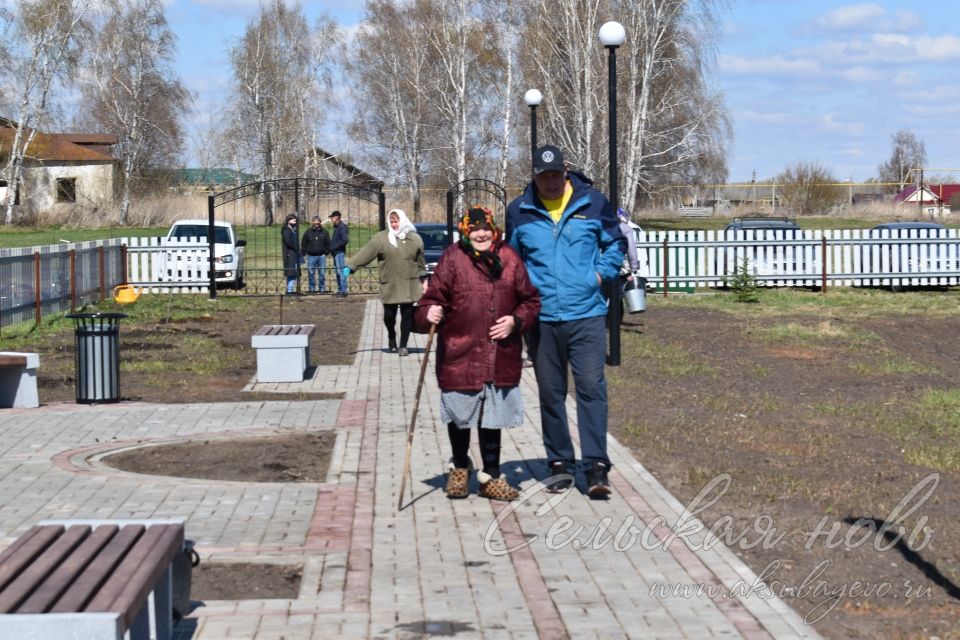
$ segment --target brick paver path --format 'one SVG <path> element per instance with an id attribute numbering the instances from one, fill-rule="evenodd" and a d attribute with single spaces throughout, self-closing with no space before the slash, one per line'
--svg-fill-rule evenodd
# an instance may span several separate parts
<path id="1" fill-rule="evenodd" d="M 178 625 L 178 639 L 416 638 L 431 635 L 464 638 L 816 638 L 817 634 L 759 582 L 753 572 L 722 544 L 705 545 L 703 532 L 690 533 L 667 544 L 658 544 L 685 510 L 622 445 L 610 439 L 614 493 L 609 501 L 591 501 L 576 490 L 558 498 L 539 490 L 546 471 L 540 435 L 536 385 L 531 369 L 524 372 L 525 424 L 504 437 L 503 467 L 511 481 L 526 490 L 526 500 L 505 505 L 475 497 L 451 502 L 442 494 L 444 462 L 449 453 L 445 429 L 439 422 L 439 396 L 431 362 L 421 401 L 412 459 L 414 499 L 399 513 L 396 508 L 408 426 L 426 336 L 414 336 L 410 358 L 386 353 L 379 300 L 369 300 L 354 364 L 320 368 L 305 383 L 255 385 L 258 390 L 277 391 L 277 401 L 178 405 L 121 404 L 100 406 L 52 405 L 35 410 L 0 410 L 0 548 L 7 545 L 41 518 L 187 518 L 187 538 L 194 540 L 204 562 L 249 562 L 304 565 L 303 581 L 297 599 L 205 602 Z M 100 459 L 112 451 L 148 443 L 195 439 L 216 447 L 216 438 L 327 428 L 339 434 L 325 484 L 278 484 L 202 481 L 134 475 L 107 468 Z M 285 402 L 283 391 L 343 391 L 343 401 Z M 655 590 L 681 584 L 691 591 L 682 596 Z M 571 401 L 568 412 L 574 425 L 577 412 Z M 692 532 L 698 521 L 690 520 L 682 530 Z"/>

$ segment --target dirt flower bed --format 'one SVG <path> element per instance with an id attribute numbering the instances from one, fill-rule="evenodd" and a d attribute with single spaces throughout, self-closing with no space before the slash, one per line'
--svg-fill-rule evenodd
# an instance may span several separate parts
<path id="1" fill-rule="evenodd" d="M 343 299 L 328 296 L 294 297 L 222 298 L 214 303 L 199 295 L 155 295 L 141 297 L 136 304 L 123 306 L 107 303 L 85 311 L 117 311 L 130 314 L 120 322 L 120 393 L 123 400 L 168 403 L 323 399 L 340 397 L 337 393 L 279 395 L 271 393 L 240 393 L 256 372 L 256 355 L 250 344 L 251 335 L 264 324 L 316 324 L 316 329 L 309 346 L 313 365 L 350 364 L 355 356 L 366 298 L 354 297 Z M 0 337 L 0 349 L 36 351 L 41 354 L 38 383 L 41 402 L 75 401 L 74 331 L 70 321 L 64 320 L 52 327 Z"/>
<path id="2" fill-rule="evenodd" d="M 960 391 L 955 380 L 960 356 L 960 318 L 955 315 L 878 315 L 825 312 L 752 317 L 690 305 L 660 305 L 654 300 L 648 313 L 625 320 L 621 368 L 610 369 L 611 429 L 668 489 L 718 533 L 777 593 L 829 638 L 960 638 L 960 536 L 953 525 L 960 517 L 960 503 L 956 500 L 960 459 Z"/>

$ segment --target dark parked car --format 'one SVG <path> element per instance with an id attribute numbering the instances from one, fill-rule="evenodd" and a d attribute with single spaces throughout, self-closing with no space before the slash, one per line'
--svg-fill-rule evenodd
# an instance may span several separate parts
<path id="1" fill-rule="evenodd" d="M 743 218 L 736 218 L 724 228 L 728 231 L 733 230 L 783 230 L 798 231 L 802 235 L 802 230 L 796 222 L 787 218 L 757 217 L 747 217 Z"/>
<path id="2" fill-rule="evenodd" d="M 749 270 L 756 275 L 765 276 L 803 274 L 810 274 L 811 278 L 817 277 L 812 248 L 794 245 L 789 241 L 806 239 L 804 232 L 795 221 L 787 218 L 763 217 L 734 218 L 726 227 L 722 238 L 728 241 L 736 240 L 739 235 L 735 232 L 742 231 L 744 240 L 783 241 L 781 246 L 766 244 L 740 246 L 722 249 L 723 254 L 719 274 L 733 275 L 738 268 L 742 268 L 744 259 L 748 260 Z"/>
<path id="3" fill-rule="evenodd" d="M 443 251 L 451 244 L 459 239 L 459 234 L 455 228 L 453 233 L 454 237 L 452 241 L 448 240 L 446 224 L 430 223 L 416 224 L 417 232 L 423 240 L 427 274 L 432 272 Z"/>
<path id="4" fill-rule="evenodd" d="M 922 241 L 911 243 L 884 243 L 877 247 L 866 247 L 862 258 L 863 270 L 869 273 L 933 273 L 956 272 L 960 267 L 957 263 L 956 253 L 948 243 L 922 242 L 926 240 L 948 236 L 948 229 L 939 223 L 915 221 L 901 221 L 879 224 L 870 230 L 870 237 L 886 239 L 902 238 Z M 896 281 L 891 287 L 895 290 L 902 288 L 902 283 Z"/>

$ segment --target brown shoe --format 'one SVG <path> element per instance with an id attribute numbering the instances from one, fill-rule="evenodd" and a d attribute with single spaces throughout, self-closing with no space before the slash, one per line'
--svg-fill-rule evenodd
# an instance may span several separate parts
<path id="1" fill-rule="evenodd" d="M 469 479 L 472 468 L 472 463 L 466 468 L 456 468 L 452 460 L 448 465 L 448 474 L 445 489 L 448 498 L 455 499 L 460 499 L 468 497 L 469 493 Z"/>
<path id="2" fill-rule="evenodd" d="M 502 476 L 495 479 L 491 476 L 483 471 L 478 471 L 478 478 L 480 485 L 478 492 L 479 496 L 494 500 L 507 501 L 511 501 L 517 498 L 520 492 L 516 489 L 508 484 Z"/>

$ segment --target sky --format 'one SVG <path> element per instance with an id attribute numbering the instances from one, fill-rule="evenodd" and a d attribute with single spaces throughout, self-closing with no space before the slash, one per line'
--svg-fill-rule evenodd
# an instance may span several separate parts
<path id="1" fill-rule="evenodd" d="M 926 146 L 929 172 L 960 175 L 960 84 L 955 80 L 960 57 L 960 29 L 960 4 L 954 0 L 893 0 L 844 4 L 834 0 L 731 0 L 723 18 L 709 82 L 724 94 L 734 130 L 728 156 L 729 182 L 749 182 L 755 171 L 757 179 L 770 178 L 799 162 L 814 162 L 824 167 L 839 180 L 859 182 L 877 175 L 877 167 L 891 157 L 891 137 L 900 129 L 912 131 Z M 257 0 L 167 0 L 167 18 L 179 38 L 178 67 L 185 85 L 196 95 L 194 127 L 202 127 L 227 88 L 230 73 L 226 50 L 241 34 L 248 19 L 257 12 Z M 311 19 L 323 10 L 349 31 L 355 28 L 362 14 L 362 0 L 307 0 L 302 5 Z M 323 143 L 333 152 L 344 150 L 350 143 L 342 138 L 343 124 L 335 119 L 326 126 L 331 139 Z"/>

